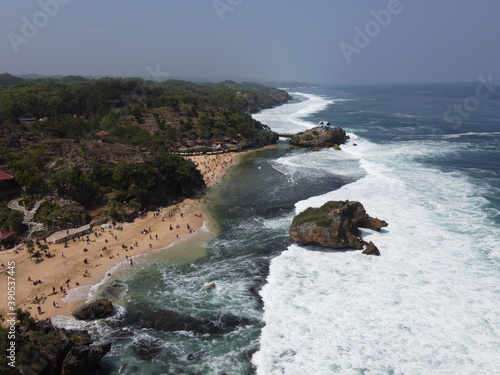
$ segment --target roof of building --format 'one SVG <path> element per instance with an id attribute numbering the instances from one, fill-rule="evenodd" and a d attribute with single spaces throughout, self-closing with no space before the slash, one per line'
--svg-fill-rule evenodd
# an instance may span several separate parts
<path id="1" fill-rule="evenodd" d="M 0 229 L 0 241 L 2 241 L 7 239 L 13 235 L 14 233 L 15 232 L 11 232 L 5 231 Z"/>
<path id="2" fill-rule="evenodd" d="M 5 172 L 1 171 L 0 172 L 0 181 L 3 180 L 9 180 L 14 178 L 13 176 Z"/>
<path id="3" fill-rule="evenodd" d="M 103 130 L 100 131 L 95 134 L 97 136 L 107 136 L 111 134 Z"/>

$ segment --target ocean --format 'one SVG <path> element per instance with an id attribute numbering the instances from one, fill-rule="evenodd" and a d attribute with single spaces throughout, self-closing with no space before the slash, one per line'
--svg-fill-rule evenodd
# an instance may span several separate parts
<path id="1" fill-rule="evenodd" d="M 331 374 L 500 374 L 500 244 L 500 88 L 479 82 L 466 84 L 361 86 L 290 89 L 293 100 L 285 105 L 257 113 L 253 117 L 280 133 L 295 133 L 315 126 L 321 119 L 346 129 L 351 139 L 338 151 L 327 149 L 316 151 L 290 148 L 287 141 L 282 138 L 276 147 L 249 153 L 205 199 L 218 229 L 216 237 L 207 230 L 195 239 L 180 244 L 174 252 L 159 252 L 137 259 L 138 267 L 126 267 L 91 290 L 91 295 L 109 297 L 118 308 L 113 318 L 86 324 L 65 317 L 54 318 L 57 325 L 70 328 L 87 328 L 97 340 L 113 340 L 113 350 L 104 358 L 102 374 L 256 374 L 260 375 Z M 386 220 L 390 225 L 380 232 L 362 230 L 363 239 L 375 242 L 382 256 L 367 256 L 356 250 L 335 250 L 294 244 L 287 234 L 293 216 L 308 207 L 318 207 L 330 200 L 359 200 L 371 216 Z"/>

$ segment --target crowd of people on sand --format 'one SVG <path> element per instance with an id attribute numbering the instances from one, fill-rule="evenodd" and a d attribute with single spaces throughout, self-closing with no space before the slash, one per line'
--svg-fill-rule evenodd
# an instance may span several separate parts
<path id="1" fill-rule="evenodd" d="M 109 224 L 94 228 L 91 233 L 71 238 L 64 242 L 64 248 L 69 250 L 65 254 L 59 246 L 50 244 L 44 241 L 47 247 L 44 251 L 47 258 L 57 258 L 54 251 L 59 249 L 61 258 L 68 262 L 73 256 L 75 246 L 81 249 L 78 253 L 86 253 L 83 263 L 87 268 L 82 271 L 81 276 L 87 278 L 91 277 L 89 269 L 100 265 L 95 263 L 95 258 L 123 259 L 128 262 L 130 266 L 134 266 L 133 254 L 125 253 L 140 248 L 139 241 L 143 242 L 144 248 L 140 251 L 153 248 L 153 243 L 160 240 L 159 235 L 152 232 L 151 228 L 143 228 L 140 232 L 141 237 L 132 239 L 133 243 L 125 243 L 128 241 L 123 238 L 120 245 L 120 239 L 115 232 L 124 230 L 122 226 L 113 221 Z M 235 161 L 237 156 L 226 154 L 217 154 L 213 155 L 206 155 L 202 158 L 195 156 L 184 156 L 193 161 L 201 172 L 208 187 L 215 184 L 221 176 L 223 171 Z M 162 208 L 151 213 L 141 212 L 139 219 L 151 215 L 155 218 L 159 218 L 163 221 L 168 221 L 168 227 L 170 231 L 176 231 L 176 237 L 180 238 L 181 231 L 184 225 L 189 234 L 195 232 L 189 222 L 184 221 L 180 223 L 174 221 L 176 216 L 184 219 L 184 214 L 178 207 L 169 210 Z M 63 298 L 71 287 L 77 287 L 81 285 L 77 281 L 73 283 L 68 279 L 64 285 L 52 286 L 52 294 L 39 296 L 35 295 L 31 300 L 31 304 L 38 304 L 37 311 L 42 315 L 42 305 L 49 295 Z M 30 276 L 27 280 L 35 286 L 42 284 L 42 279 L 32 280 Z M 52 307 L 60 308 L 58 301 L 52 298 Z M 198 218 L 203 217 L 200 212 L 193 215 Z M 98 257 L 94 249 L 100 249 Z M 48 245 L 56 247 L 48 250 Z M 81 241 L 83 246 L 78 246 Z M 70 247 L 69 241 L 73 243 Z M 41 289 L 36 289 L 39 293 Z M 52 250 L 52 253 L 46 251 Z"/>
<path id="2" fill-rule="evenodd" d="M 101 237 L 107 237 L 103 239 L 105 244 L 109 244 L 110 239 L 119 242 L 118 237 L 113 232 L 114 227 L 102 227 L 93 231 L 90 235 L 84 235 L 73 238 L 73 242 L 81 241 L 87 245 L 81 248 L 81 251 L 90 255 L 84 258 L 83 262 L 87 267 L 92 266 L 92 249 L 90 246 L 92 242 L 101 241 Z M 52 286 L 52 292 L 51 296 L 60 295 L 62 299 L 67 293 L 71 286 L 71 280 L 67 279 L 65 284 L 58 287 Z M 144 241 L 149 235 L 149 249 L 153 248 L 152 240 L 159 240 L 158 234 L 154 234 L 151 227 L 141 229 L 140 233 Z M 107 257 L 110 259 L 120 259 L 120 253 L 109 253 L 107 246 L 102 246 L 99 254 L 100 258 Z M 160 210 L 152 213 L 153 217 L 157 218 L 162 217 L 164 221 L 166 217 L 171 218 L 175 217 L 175 212 L 172 210 L 163 214 Z M 140 246 L 139 241 L 135 238 L 132 244 L 121 243 L 121 249 L 126 252 Z M 34 295 L 31 302 L 33 304 L 38 304 L 37 311 L 41 314 L 43 313 L 40 305 L 44 303 L 46 296 L 41 297 Z M 169 229 L 174 231 L 174 227 L 178 230 L 183 227 L 178 223 L 169 223 Z M 34 280 L 28 276 L 28 281 L 35 286 L 42 283 L 40 279 Z M 185 222 L 185 227 L 190 234 L 195 232 L 189 223 Z M 91 275 L 88 268 L 83 270 L 82 277 L 89 278 Z M 132 258 L 125 254 L 125 259 L 129 262 L 130 266 L 134 266 L 134 262 Z M 71 253 L 65 255 L 61 250 L 60 258 L 71 258 Z M 56 308 L 61 308 L 57 301 L 52 300 L 52 306 Z M 195 213 L 195 217 L 202 217 L 202 213 Z M 180 219 L 184 217 L 183 213 L 179 212 Z M 77 281 L 73 286 L 77 287 L 80 285 Z M 67 241 L 65 247 L 69 247 Z M 176 237 L 179 238 L 179 233 Z"/>
<path id="3" fill-rule="evenodd" d="M 187 157 L 192 161 L 193 161 L 198 168 L 202 166 L 205 172 L 203 175 L 206 185 L 211 185 L 212 182 L 216 181 L 218 177 L 217 174 L 222 170 L 232 164 L 234 160 L 234 156 L 229 156 L 222 154 L 217 154 L 215 155 L 211 155 L 199 161 L 194 157 Z"/>

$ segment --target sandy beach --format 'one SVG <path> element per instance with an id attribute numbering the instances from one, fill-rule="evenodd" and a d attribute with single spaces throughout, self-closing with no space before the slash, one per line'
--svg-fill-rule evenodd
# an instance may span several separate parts
<path id="1" fill-rule="evenodd" d="M 3 285 L 15 285 L 16 306 L 29 311 L 32 316 L 41 320 L 57 315 L 70 313 L 85 301 L 81 300 L 68 303 L 63 300 L 69 292 L 76 289 L 85 291 L 102 280 L 118 262 L 123 262 L 130 267 L 138 267 L 134 262 L 134 256 L 170 246 L 166 251 L 173 249 L 171 245 L 190 236 L 194 236 L 204 225 L 210 227 L 201 200 L 186 199 L 182 202 L 158 211 L 148 212 L 146 216 L 137 219 L 132 223 L 119 224 L 115 227 L 94 226 L 92 233 L 70 240 L 65 244 L 49 244 L 48 252 L 52 255 L 49 259 L 44 256 L 43 261 L 36 263 L 35 258 L 31 259 L 24 246 L 19 246 L 15 249 L 0 252 L 0 261 L 3 271 L 6 266 L 15 262 L 15 273 L 11 276 L 2 271 L 0 278 Z M 228 153 L 224 154 L 185 156 L 195 163 L 203 175 L 208 187 L 215 185 L 224 175 L 226 170 L 237 162 L 241 154 Z M 6 317 L 8 293 L 6 291 L 0 295 L 0 313 Z"/>

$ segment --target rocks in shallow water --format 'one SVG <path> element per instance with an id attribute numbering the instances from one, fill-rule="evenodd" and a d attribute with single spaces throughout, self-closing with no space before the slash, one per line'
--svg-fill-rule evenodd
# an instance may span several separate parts
<path id="1" fill-rule="evenodd" d="M 75 318 L 81 320 L 96 319 L 103 318 L 109 316 L 113 312 L 113 308 L 112 304 L 109 300 L 105 299 L 100 299 L 86 303 L 75 310 L 72 314 Z"/>
<path id="2" fill-rule="evenodd" d="M 132 344 L 132 349 L 139 359 L 146 361 L 150 361 L 159 355 L 162 349 L 161 343 L 159 340 L 151 338 L 141 338 Z"/>
<path id="3" fill-rule="evenodd" d="M 222 316 L 218 314 L 212 317 L 200 318 L 182 314 L 182 313 L 149 305 L 131 302 L 128 306 L 127 311 L 122 323 L 125 326 L 131 326 L 144 329 L 153 329 L 166 332 L 184 331 L 188 331 L 198 335 L 213 334 L 219 334 L 229 332 L 243 326 L 251 324 L 247 319 L 238 317 L 231 314 L 225 314 Z"/>
<path id="4" fill-rule="evenodd" d="M 111 350 L 111 343 L 107 342 L 92 348 L 85 346 L 74 346 L 66 356 L 62 365 L 62 375 L 86 375 L 95 373 L 99 366 L 101 358 Z"/>
<path id="5" fill-rule="evenodd" d="M 385 221 L 370 217 L 366 212 L 362 204 L 356 201 L 329 201 L 319 208 L 309 208 L 297 215 L 293 220 L 289 230 L 290 235 L 293 240 L 299 243 L 306 245 L 310 244 L 340 249 L 345 248 L 362 249 L 366 243 L 360 237 L 359 227 L 378 230 L 388 225 Z"/>
<path id="6" fill-rule="evenodd" d="M 372 241 L 370 241 L 363 252 L 362 253 L 367 255 L 371 255 L 380 256 L 380 252 L 377 247 L 376 247 Z"/>
<path id="7" fill-rule="evenodd" d="M 205 354 L 205 351 L 202 350 L 194 353 L 190 353 L 187 357 L 186 359 L 189 361 L 193 361 L 201 359 Z"/>

